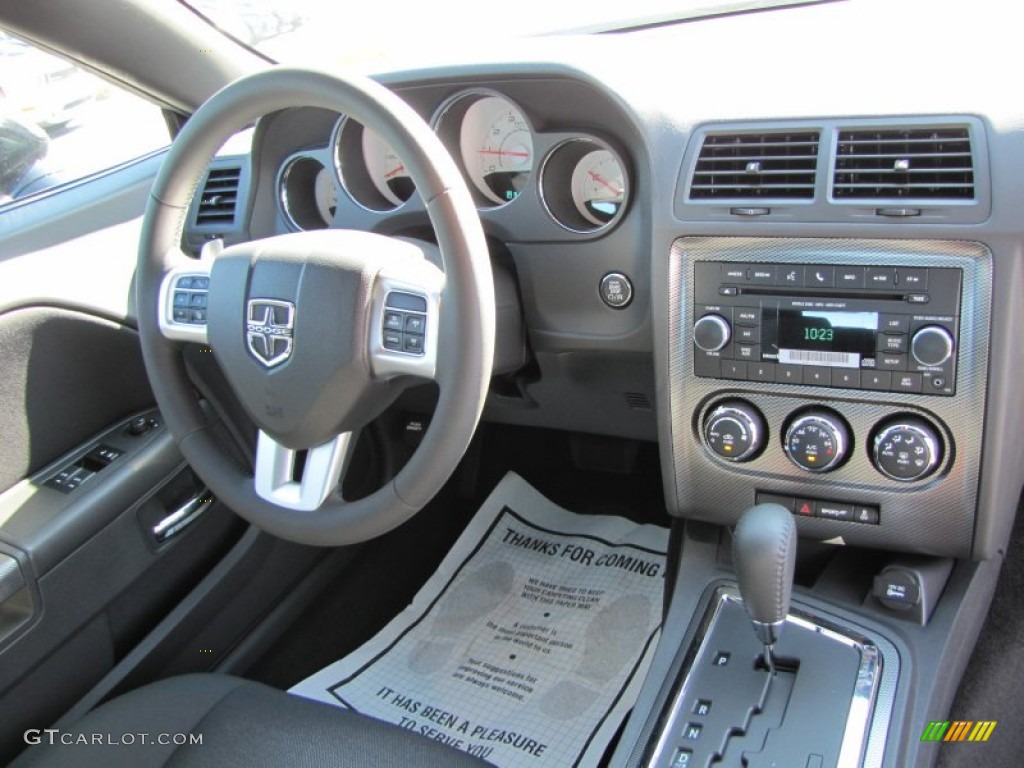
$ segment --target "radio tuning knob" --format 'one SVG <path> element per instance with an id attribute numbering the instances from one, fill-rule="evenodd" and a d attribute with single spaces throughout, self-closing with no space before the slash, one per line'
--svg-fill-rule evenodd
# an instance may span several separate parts
<path id="1" fill-rule="evenodd" d="M 941 460 L 942 450 L 942 442 L 935 429 L 923 419 L 910 416 L 890 421 L 879 430 L 873 441 L 873 461 L 875 466 L 881 473 L 894 480 L 905 482 L 911 482 L 922 479 L 933 473 Z"/>
<path id="2" fill-rule="evenodd" d="M 941 326 L 931 325 L 922 327 L 914 333 L 911 343 L 911 352 L 915 360 L 922 365 L 932 367 L 940 366 L 952 357 L 954 349 L 954 339 L 948 330 Z"/>
<path id="3" fill-rule="evenodd" d="M 708 314 L 699 318 L 695 323 L 693 329 L 693 340 L 695 345 L 704 352 L 717 352 L 724 348 L 729 342 L 731 335 L 731 329 L 727 320 L 718 314 Z"/>
<path id="4" fill-rule="evenodd" d="M 721 458 L 735 462 L 749 461 L 757 456 L 763 448 L 765 443 L 766 428 L 764 420 L 756 408 L 748 403 L 738 400 L 729 400 L 718 405 L 706 418 L 704 426 L 704 440 L 708 447 Z"/>
<path id="5" fill-rule="evenodd" d="M 849 431 L 840 416 L 830 410 L 818 409 L 803 413 L 791 422 L 784 437 L 784 449 L 790 460 L 801 469 L 812 472 L 827 472 L 838 466 L 845 457 L 849 443 Z"/>

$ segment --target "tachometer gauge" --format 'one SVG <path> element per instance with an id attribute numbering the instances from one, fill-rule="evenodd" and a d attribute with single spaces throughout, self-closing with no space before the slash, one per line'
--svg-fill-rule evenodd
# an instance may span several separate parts
<path id="1" fill-rule="evenodd" d="M 580 159 L 572 173 L 571 184 L 572 199 L 579 213 L 589 222 L 597 226 L 602 226 L 613 220 L 625 202 L 625 181 L 623 168 L 617 158 L 607 149 L 599 149 L 589 152 Z"/>
<path id="2" fill-rule="evenodd" d="M 321 168 L 316 177 L 314 191 L 316 206 L 322 220 L 328 225 L 333 221 L 337 207 L 338 197 L 332 174 L 327 168 Z"/>
<path id="3" fill-rule="evenodd" d="M 365 128 L 362 132 L 362 147 L 364 163 L 375 188 L 388 202 L 397 207 L 409 199 L 415 190 L 415 186 L 411 179 L 405 166 L 391 147 L 375 133 Z"/>
<path id="4" fill-rule="evenodd" d="M 496 96 L 486 96 L 475 101 L 467 108 L 462 120 L 459 143 L 463 162 L 471 182 L 488 201 L 501 205 L 514 200 L 526 185 L 533 167 L 533 137 L 526 119 L 518 108 L 506 99 Z"/>

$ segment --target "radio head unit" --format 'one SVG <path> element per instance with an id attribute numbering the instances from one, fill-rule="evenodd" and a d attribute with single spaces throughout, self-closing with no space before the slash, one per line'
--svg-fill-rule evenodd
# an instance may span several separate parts
<path id="1" fill-rule="evenodd" d="M 950 396 L 955 395 L 957 346 L 962 270 L 955 268 L 886 267 L 738 263 L 702 261 L 694 263 L 694 309 L 693 326 L 694 374 L 703 377 Z"/>

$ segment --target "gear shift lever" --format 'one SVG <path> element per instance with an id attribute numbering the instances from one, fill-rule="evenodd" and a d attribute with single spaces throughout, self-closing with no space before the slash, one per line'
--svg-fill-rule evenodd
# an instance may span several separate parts
<path id="1" fill-rule="evenodd" d="M 733 542 L 733 557 L 740 593 L 756 634 L 765 647 L 764 660 L 769 670 L 774 672 L 773 648 L 789 610 L 796 556 L 796 527 L 791 513 L 778 504 L 766 503 L 752 507 L 743 513 L 735 530 Z"/>

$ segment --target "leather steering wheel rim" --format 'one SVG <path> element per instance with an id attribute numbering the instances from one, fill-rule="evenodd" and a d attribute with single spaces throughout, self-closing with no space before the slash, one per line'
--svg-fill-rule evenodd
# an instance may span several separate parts
<path id="1" fill-rule="evenodd" d="M 412 108 L 380 84 L 358 75 L 339 77 L 315 70 L 276 67 L 239 79 L 215 94 L 194 113 L 174 142 L 155 181 L 143 222 L 136 279 L 138 323 L 144 358 L 158 406 L 183 455 L 216 496 L 242 517 L 278 537 L 304 544 L 334 546 L 349 544 L 379 536 L 410 518 L 440 490 L 467 449 L 483 408 L 492 368 L 495 315 L 493 285 L 489 255 L 477 211 L 459 169 L 432 130 Z M 426 207 L 442 256 L 444 276 L 435 379 L 440 390 L 436 411 L 417 451 L 396 477 L 370 496 L 346 503 L 336 488 L 316 510 L 300 512 L 271 503 L 254 491 L 253 476 L 238 466 L 219 445 L 195 397 L 185 371 L 180 342 L 169 340 L 160 330 L 160 286 L 171 269 L 196 261 L 182 253 L 180 243 L 191 200 L 214 153 L 226 139 L 268 113 L 292 107 L 319 107 L 344 114 L 373 130 L 400 155 Z"/>

